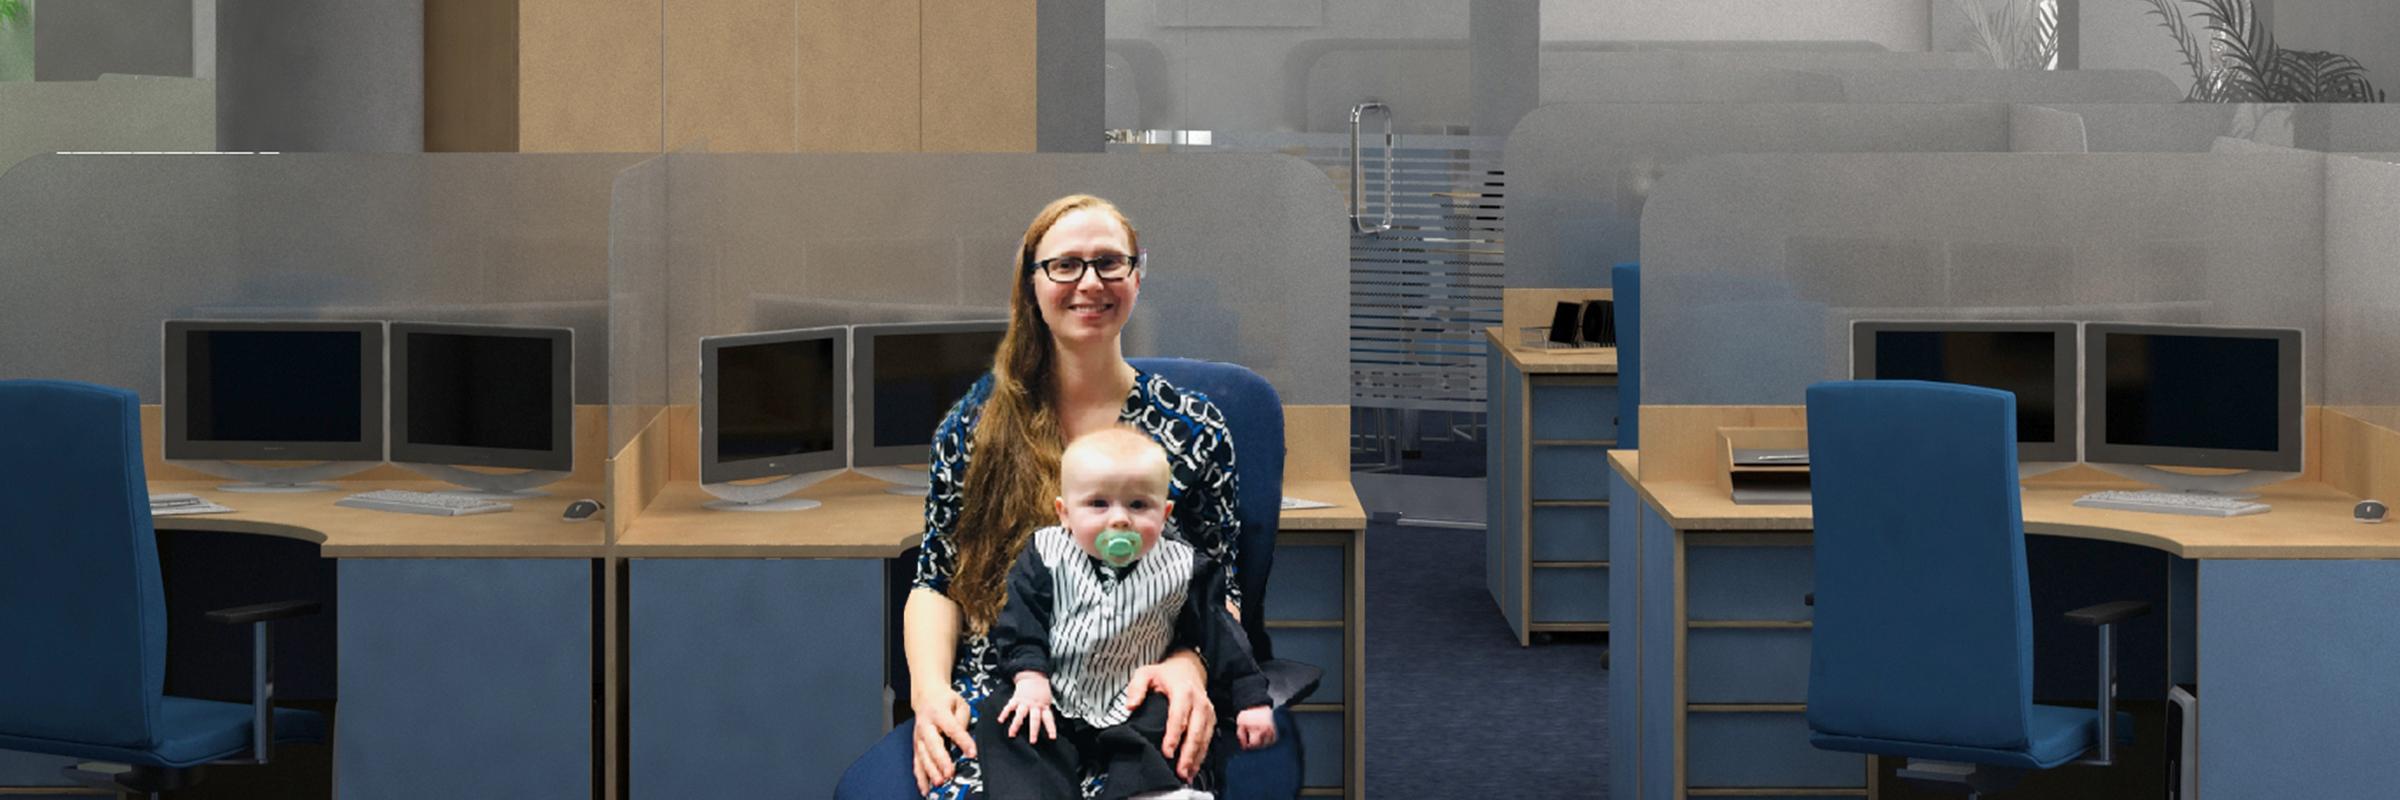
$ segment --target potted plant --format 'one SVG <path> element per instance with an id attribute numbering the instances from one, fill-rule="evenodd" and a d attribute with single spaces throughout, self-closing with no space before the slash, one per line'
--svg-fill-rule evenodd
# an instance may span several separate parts
<path id="1" fill-rule="evenodd" d="M 2383 102 L 2385 95 L 2368 81 L 2364 66 L 2350 56 L 2328 52 L 2286 50 L 2277 46 L 2269 28 L 2259 20 L 2250 0 L 2145 0 L 2180 46 L 2196 80 L 2186 100 L 2229 103 Z M 2182 9 L 2192 5 L 2202 30 L 2194 31 Z"/>

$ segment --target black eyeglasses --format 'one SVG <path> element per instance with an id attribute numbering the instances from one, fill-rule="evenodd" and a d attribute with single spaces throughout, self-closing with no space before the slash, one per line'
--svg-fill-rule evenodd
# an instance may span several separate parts
<path id="1" fill-rule="evenodd" d="M 1068 256 L 1056 257 L 1039 261 L 1034 264 L 1047 278 L 1056 283 L 1069 284 L 1080 282 L 1088 270 L 1095 272 L 1103 282 L 1114 282 L 1123 280 L 1146 261 L 1146 251 L 1134 255 L 1116 254 L 1104 254 L 1087 259 Z"/>

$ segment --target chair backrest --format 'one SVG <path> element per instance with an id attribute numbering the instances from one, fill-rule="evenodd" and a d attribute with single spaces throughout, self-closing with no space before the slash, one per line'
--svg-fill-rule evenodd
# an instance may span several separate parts
<path id="1" fill-rule="evenodd" d="M 1128 361 L 1139 369 L 1159 375 L 1180 388 L 1206 396 L 1223 413 L 1235 446 L 1238 515 L 1241 523 L 1236 566 L 1244 601 L 1243 624 L 1259 661 L 1274 657 L 1265 626 L 1268 577 L 1272 568 L 1283 481 L 1285 442 L 1282 403 L 1272 384 L 1250 370 L 1237 364 L 1176 358 L 1135 358 Z"/>
<path id="2" fill-rule="evenodd" d="M 2004 750 L 2028 747 L 2032 704 L 2032 649 L 2029 595 L 2017 471 L 2014 396 L 2004 390 L 1917 381 L 1822 382 L 1807 389 L 1806 408 L 1814 521 L 1815 601 L 1807 721 L 1817 733 Z"/>
<path id="3" fill-rule="evenodd" d="M 1638 415 L 1641 385 L 1640 374 L 1641 364 L 1639 263 L 1626 263 L 1613 266 L 1611 273 L 1611 284 L 1618 357 L 1618 447 L 1622 449 L 1638 449 Z"/>
<path id="4" fill-rule="evenodd" d="M 0 507 L 8 510 L 0 520 L 0 638 L 12 653 L 0 657 L 0 734 L 137 748 L 153 747 L 164 679 L 165 614 L 156 548 L 147 499 L 136 394 L 122 389 L 62 381 L 0 380 Z"/>

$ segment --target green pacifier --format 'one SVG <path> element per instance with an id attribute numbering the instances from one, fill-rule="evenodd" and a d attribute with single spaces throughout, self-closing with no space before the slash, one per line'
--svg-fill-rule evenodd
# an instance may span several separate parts
<path id="1" fill-rule="evenodd" d="M 1140 557 L 1142 549 L 1142 537 L 1137 531 L 1126 528 L 1110 528 L 1102 531 L 1095 537 L 1095 549 L 1102 560 L 1111 566 L 1121 568 L 1131 565 Z"/>

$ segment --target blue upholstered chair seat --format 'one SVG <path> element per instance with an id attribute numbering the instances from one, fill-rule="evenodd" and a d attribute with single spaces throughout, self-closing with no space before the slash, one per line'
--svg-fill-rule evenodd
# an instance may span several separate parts
<path id="1" fill-rule="evenodd" d="M 168 696 L 161 698 L 157 746 L 148 750 L 0 735 L 0 749 L 21 750 L 117 763 L 178 768 L 195 766 L 248 753 L 252 732 L 252 706 L 245 704 L 200 700 Z M 326 729 L 323 715 L 311 711 L 278 708 L 275 712 L 275 738 L 278 743 L 323 741 Z"/>
<path id="2" fill-rule="evenodd" d="M 2030 728 L 2033 734 L 2029 747 L 2023 751 L 1964 747 L 1920 742 L 1833 735 L 1818 733 L 1811 736 L 1811 745 L 1824 749 L 1848 752 L 1864 752 L 1895 756 L 1962 762 L 2028 769 L 2049 769 L 2073 760 L 2092 748 L 2096 742 L 2096 713 L 2093 709 L 2042 705 L 2031 706 Z M 2131 715 L 2121 712 L 2116 715 L 2120 741 L 2127 739 L 2133 724 Z"/>

